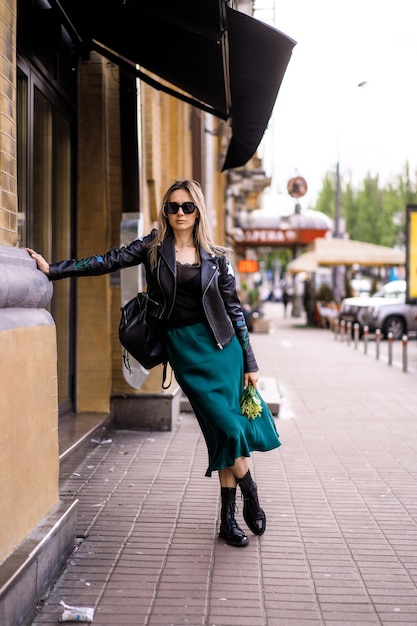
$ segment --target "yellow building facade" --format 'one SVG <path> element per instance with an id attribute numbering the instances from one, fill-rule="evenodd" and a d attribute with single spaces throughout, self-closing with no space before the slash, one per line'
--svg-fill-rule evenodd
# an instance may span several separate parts
<path id="1" fill-rule="evenodd" d="M 112 414 L 112 397 L 118 398 L 118 413 L 124 397 L 149 396 L 157 416 L 159 397 L 169 414 L 178 390 L 175 381 L 167 395 L 161 391 L 161 372 L 152 370 L 141 389 L 134 389 L 126 382 L 122 370 L 122 351 L 117 334 L 121 303 L 121 280 L 117 275 L 51 284 L 21 246 L 36 247 L 50 262 L 75 256 L 79 258 L 120 246 L 122 215 L 139 213 L 142 232 L 148 232 L 153 226 L 164 190 L 177 178 L 199 178 L 213 209 L 214 238 L 221 244 L 224 238 L 223 209 L 226 177 L 219 172 L 219 136 L 204 132 L 206 113 L 197 112 L 189 105 L 122 74 L 118 67 L 94 52 L 84 59 L 67 58 L 68 66 L 40 41 L 31 49 L 27 29 L 37 16 L 30 12 L 30 2 L 0 2 L 2 36 L 0 40 L 1 75 L 0 134 L 0 398 L 1 409 L 0 498 L 2 509 L 0 525 L 0 623 L 4 626 L 20 625 L 73 549 L 77 505 L 61 502 L 58 487 L 60 457 L 59 433 L 62 417 L 82 414 L 97 415 L 97 425 Z M 61 25 L 57 30 L 63 37 L 50 40 L 57 50 L 71 39 Z M 137 174 L 126 164 L 126 145 L 130 147 Z"/>
<path id="2" fill-rule="evenodd" d="M 51 262 L 69 258 L 84 258 L 125 244 L 154 227 L 164 192 L 175 179 L 193 178 L 201 183 L 206 198 L 213 239 L 220 245 L 230 245 L 236 208 L 242 201 L 242 187 L 229 173 L 222 172 L 232 132 L 227 123 L 183 99 L 180 91 L 174 95 L 137 78 L 136 72 L 84 45 L 53 0 L 0 0 L 0 404 L 1 410 L 0 451 L 0 625 L 17 626 L 24 624 L 37 602 L 63 566 L 74 547 L 78 502 L 61 500 L 59 490 L 60 462 L 72 448 L 62 440 L 63 424 L 77 436 L 77 425 L 85 419 L 84 436 L 111 422 L 115 427 L 168 429 L 179 408 L 180 394 L 175 379 L 168 390 L 162 390 L 162 368 L 140 373 L 142 379 L 133 383 L 123 366 L 122 349 L 118 340 L 119 313 L 128 293 L 145 286 L 139 269 L 88 279 L 49 282 L 23 248 L 34 248 Z M 257 112 L 242 120 L 253 149 L 252 120 L 259 124 Z M 247 46 L 247 40 L 237 41 L 236 59 Z M 219 60 L 224 63 L 217 40 L 211 42 Z M 240 176 L 244 183 L 251 174 L 251 164 Z M 270 101 L 269 76 L 265 77 L 265 93 Z M 262 111 L 264 122 L 268 115 L 268 107 Z M 249 84 L 246 95 L 254 96 Z M 266 59 L 272 58 L 267 45 Z M 259 170 L 258 160 L 252 166 Z M 241 89 L 241 80 L 234 86 Z"/>

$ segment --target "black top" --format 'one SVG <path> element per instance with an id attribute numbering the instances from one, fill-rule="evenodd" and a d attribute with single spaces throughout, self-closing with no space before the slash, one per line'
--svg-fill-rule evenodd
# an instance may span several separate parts
<path id="1" fill-rule="evenodd" d="M 194 264 L 182 264 L 177 262 L 176 296 L 170 319 L 165 322 L 167 327 L 181 327 L 199 322 L 204 319 L 201 297 L 201 276 L 200 265 Z"/>

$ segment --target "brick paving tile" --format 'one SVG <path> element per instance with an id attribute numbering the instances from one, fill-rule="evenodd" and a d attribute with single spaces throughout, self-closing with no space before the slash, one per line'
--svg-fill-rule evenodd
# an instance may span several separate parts
<path id="1" fill-rule="evenodd" d="M 370 620 L 361 618 L 358 618 L 358 616 L 353 616 L 351 620 L 348 615 L 348 617 L 344 617 L 340 618 L 337 617 L 333 619 L 326 619 L 326 626 L 374 626 L 382 623 L 376 617 Z M 384 626 L 388 626 L 389 625 L 384 622 Z"/>
<path id="2" fill-rule="evenodd" d="M 265 623 L 262 617 L 250 616 L 248 617 L 240 613 L 233 615 L 225 616 L 221 615 L 209 616 L 209 623 L 215 626 L 221 625 L 228 626 L 261 626 Z M 163 622 L 159 622 L 164 626 Z"/>
<path id="3" fill-rule="evenodd" d="M 323 618 L 326 624 L 338 621 L 340 624 L 351 625 L 356 626 L 366 620 L 367 622 L 370 621 L 370 615 L 365 615 L 362 611 L 348 610 L 341 610 L 330 610 L 323 612 Z M 375 619 L 374 623 L 379 623 L 379 616 Z"/>
<path id="4" fill-rule="evenodd" d="M 276 617 L 270 618 L 268 621 L 268 626 L 322 626 L 323 622 L 319 619 L 312 619 L 304 620 L 297 617 L 292 618 L 288 616 L 284 618 Z"/>
<path id="5" fill-rule="evenodd" d="M 408 625 L 413 626 L 417 623 L 416 620 L 416 613 L 407 613 L 407 611 L 399 611 L 395 613 L 386 613 L 382 612 L 380 615 L 382 623 L 385 624 L 410 624 Z"/>
<path id="6" fill-rule="evenodd" d="M 217 476 L 206 478 L 207 454 L 201 433 L 192 414 L 181 414 L 170 432 L 114 431 L 106 433 L 113 441 L 107 445 L 89 444 L 87 454 L 76 451 L 62 462 L 60 484 L 62 500 L 79 499 L 77 530 L 81 540 L 33 621 L 32 626 L 57 624 L 62 611 L 59 602 L 96 608 L 94 625 L 104 626 L 417 626 L 417 405 L 415 398 L 417 363 L 410 341 L 410 369 L 406 374 L 398 364 L 375 359 L 372 341 L 367 352 L 337 340 L 330 330 L 305 327 L 302 319 L 283 319 L 281 304 L 267 304 L 264 309 L 271 320 L 271 333 L 251 335 L 263 376 L 277 379 L 283 407 L 276 423 L 284 445 L 278 450 L 252 456 L 251 466 L 267 516 L 267 531 L 260 539 L 249 533 L 250 545 L 240 550 L 217 538 L 220 502 Z M 239 499 L 237 518 L 243 529 L 242 503 Z"/>
<path id="7" fill-rule="evenodd" d="M 268 609 L 268 621 L 267 623 L 275 617 L 282 619 L 285 618 L 292 621 L 296 621 L 309 620 L 315 620 L 320 616 L 316 610 L 310 610 L 301 608 L 297 605 L 293 606 L 295 607 L 289 609 L 281 607 L 272 608 Z"/>

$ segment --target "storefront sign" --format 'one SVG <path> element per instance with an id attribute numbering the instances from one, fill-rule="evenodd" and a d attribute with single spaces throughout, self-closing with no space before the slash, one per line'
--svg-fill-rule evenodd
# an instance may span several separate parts
<path id="1" fill-rule="evenodd" d="M 240 273 L 253 273 L 258 272 L 259 268 L 259 265 L 257 260 L 245 259 L 243 259 L 238 261 L 238 266 L 237 268 Z"/>
<path id="2" fill-rule="evenodd" d="M 324 237 L 328 231 L 325 229 L 287 229 L 269 228 L 259 229 L 255 228 L 253 229 L 242 229 L 242 235 L 238 240 L 238 244 L 255 245 L 293 245 L 310 243 L 319 237 Z"/>

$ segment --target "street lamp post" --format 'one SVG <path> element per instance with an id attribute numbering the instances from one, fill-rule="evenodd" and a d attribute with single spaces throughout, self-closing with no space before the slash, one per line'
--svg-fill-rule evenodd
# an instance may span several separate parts
<path id="1" fill-rule="evenodd" d="M 341 188 L 340 167 L 340 163 L 339 158 L 336 165 L 336 196 L 335 209 L 334 232 L 334 238 L 341 238 L 341 230 L 340 226 L 341 216 Z"/>
<path id="2" fill-rule="evenodd" d="M 333 238 L 339 239 L 342 238 L 343 234 L 341 230 L 341 187 L 340 164 L 340 157 L 339 155 L 340 151 L 339 138 L 338 141 L 338 157 L 336 165 L 336 179 L 335 202 L 335 214 Z M 333 269 L 333 288 L 334 298 L 337 303 L 340 302 L 343 291 L 342 280 L 343 276 L 340 266 L 335 266 Z M 357 87 L 361 88 L 367 85 L 367 81 L 362 81 L 357 84 Z"/>
<path id="3" fill-rule="evenodd" d="M 339 158 L 336 165 L 336 182 L 335 205 L 335 214 L 333 238 L 340 239 L 342 235 L 341 232 L 341 189 L 340 166 Z M 342 282 L 343 274 L 341 270 L 341 267 L 337 265 L 333 267 L 332 275 L 333 289 L 333 296 L 336 303 L 340 303 L 343 291 L 342 288 Z"/>

